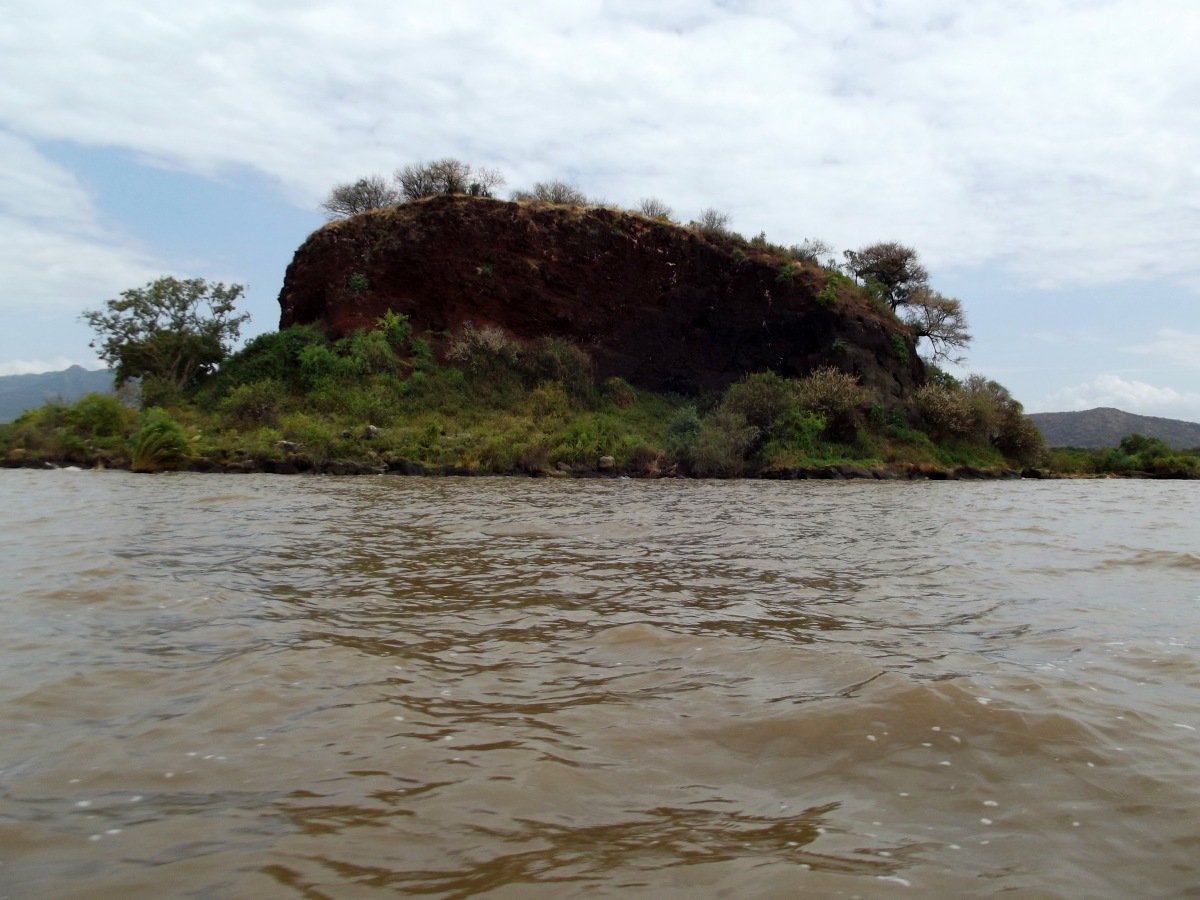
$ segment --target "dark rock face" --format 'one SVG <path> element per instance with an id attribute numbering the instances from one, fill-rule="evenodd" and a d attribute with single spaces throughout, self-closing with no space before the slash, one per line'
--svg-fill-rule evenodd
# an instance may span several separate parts
<path id="1" fill-rule="evenodd" d="M 752 249 L 738 250 L 728 241 L 636 215 L 603 208 L 581 209 L 456 196 L 438 197 L 333 223 L 314 233 L 296 252 L 280 293 L 281 327 L 317 322 L 333 335 L 371 326 L 389 309 L 408 315 L 418 334 L 446 333 L 468 321 L 499 326 L 524 341 L 549 336 L 568 338 L 592 355 L 599 377 L 620 376 L 644 388 L 685 393 L 722 389 L 746 373 L 770 369 L 786 376 L 800 376 L 825 363 L 856 374 L 890 405 L 911 405 L 913 391 L 925 378 L 911 338 L 893 321 L 846 295 L 827 305 L 816 298 L 826 285 L 820 268 L 794 262 L 792 278 L 780 280 L 780 267 Z M 909 360 L 899 360 L 893 334 L 901 332 Z"/>

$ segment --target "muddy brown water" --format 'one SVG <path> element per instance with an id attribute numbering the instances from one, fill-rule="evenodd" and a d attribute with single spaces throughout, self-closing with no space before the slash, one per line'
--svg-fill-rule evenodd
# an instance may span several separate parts
<path id="1" fill-rule="evenodd" d="M 1200 483 L 1147 481 L 924 483 L 589 481 L 175 475 L 0 470 L 0 898 L 496 896 L 500 897 L 1200 897 Z"/>

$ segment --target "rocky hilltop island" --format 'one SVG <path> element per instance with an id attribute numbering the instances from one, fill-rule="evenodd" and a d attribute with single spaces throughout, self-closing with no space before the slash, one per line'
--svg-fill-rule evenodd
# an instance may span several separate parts
<path id="1" fill-rule="evenodd" d="M 419 333 L 439 337 L 469 324 L 502 328 L 510 337 L 527 341 L 548 336 L 568 339 L 590 354 L 599 377 L 619 376 L 640 388 L 689 394 L 722 390 L 748 373 L 770 370 L 790 378 L 829 364 L 854 375 L 889 406 L 911 407 L 925 375 L 911 332 L 886 310 L 865 303 L 846 277 L 835 278 L 813 261 L 792 259 L 721 232 L 681 226 L 643 215 L 599 206 L 574 206 L 445 195 L 366 212 L 328 224 L 306 239 L 288 268 L 280 296 L 281 328 L 315 322 L 332 336 L 371 327 L 389 310 L 406 315 Z"/>

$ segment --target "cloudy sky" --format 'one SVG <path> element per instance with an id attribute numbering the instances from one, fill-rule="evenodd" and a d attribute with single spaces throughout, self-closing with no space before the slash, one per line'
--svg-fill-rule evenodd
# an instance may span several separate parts
<path id="1" fill-rule="evenodd" d="M 807 4 L 775 0 L 443 0 L 438 4 L 405 0 L 58 0 L 7 0 L 0 46 L 0 375 L 97 364 L 79 312 L 164 274 L 246 284 L 252 334 L 276 328 L 281 277 L 295 247 L 324 220 L 317 207 L 334 183 L 446 155 L 502 170 L 512 189 L 557 176 L 608 202 L 631 206 L 647 195 L 665 199 L 685 221 L 710 205 L 730 213 L 735 230 L 786 244 L 819 237 L 840 249 L 891 239 L 917 247 L 937 289 L 963 300 L 976 339 L 965 367 L 1005 383 L 1030 412 L 1114 406 L 1137 413 L 1200 420 L 1200 5 L 1193 0 L 838 0 Z"/>

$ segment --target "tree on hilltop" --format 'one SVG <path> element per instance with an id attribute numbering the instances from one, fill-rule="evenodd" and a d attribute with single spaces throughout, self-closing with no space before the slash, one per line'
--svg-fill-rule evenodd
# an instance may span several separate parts
<path id="1" fill-rule="evenodd" d="M 867 284 L 876 283 L 892 310 L 910 303 L 915 292 L 928 286 L 928 272 L 919 262 L 917 251 L 895 242 L 884 242 L 866 246 L 856 251 L 847 249 L 843 254 L 847 262 L 847 269 L 857 278 Z"/>
<path id="2" fill-rule="evenodd" d="M 395 170 L 394 179 L 404 200 L 413 201 L 436 195 L 468 194 L 474 196 L 490 197 L 507 182 L 504 177 L 497 169 L 483 168 L 475 169 L 470 165 L 453 158 L 445 158 L 428 163 L 411 164 Z"/>
<path id="3" fill-rule="evenodd" d="M 350 183 L 337 184 L 320 207 L 332 218 L 346 218 L 366 211 L 395 205 L 400 201 L 400 195 L 382 176 L 372 175 Z"/>

